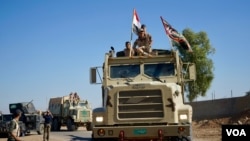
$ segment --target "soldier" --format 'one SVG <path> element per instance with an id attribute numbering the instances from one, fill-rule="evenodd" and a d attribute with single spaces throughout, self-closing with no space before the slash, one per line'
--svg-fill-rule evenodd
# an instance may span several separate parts
<path id="1" fill-rule="evenodd" d="M 47 140 L 48 141 L 49 141 L 49 137 L 51 128 L 51 124 L 53 117 L 53 116 L 49 110 L 45 112 L 43 116 L 44 120 L 45 118 L 44 124 L 44 128 L 43 141 L 45 141 L 46 138 Z"/>
<path id="2" fill-rule="evenodd" d="M 137 52 L 139 55 L 143 55 L 152 56 L 151 53 L 152 38 L 151 35 L 147 34 L 146 33 L 145 29 L 141 28 L 139 34 L 138 38 L 135 41 L 133 45 L 133 48 L 137 50 Z M 138 47 L 138 48 L 135 47 L 139 46 Z"/>
<path id="3" fill-rule="evenodd" d="M 80 100 L 80 98 L 76 92 L 75 91 L 73 98 L 74 96 L 74 106 L 78 105 L 78 104 Z"/>
<path id="4" fill-rule="evenodd" d="M 74 96 L 72 91 L 69 96 L 69 98 L 70 106 L 71 106 L 74 100 Z"/>
<path id="5" fill-rule="evenodd" d="M 125 56 L 134 56 L 134 50 L 135 49 L 131 48 L 131 43 L 128 41 L 125 42 L 125 47 L 124 52 Z"/>
<path id="6" fill-rule="evenodd" d="M 14 114 L 14 118 L 10 123 L 8 136 L 8 140 L 6 141 L 21 141 L 20 137 L 19 139 L 20 130 L 18 122 L 22 114 L 21 110 L 17 109 Z"/>
<path id="7" fill-rule="evenodd" d="M 141 29 L 143 29 L 146 34 L 148 34 L 150 33 L 147 33 L 146 26 L 147 25 L 143 24 L 141 25 Z"/>

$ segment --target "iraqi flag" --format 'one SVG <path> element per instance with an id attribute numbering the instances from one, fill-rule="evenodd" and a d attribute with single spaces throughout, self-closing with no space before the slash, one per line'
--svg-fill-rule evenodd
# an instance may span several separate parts
<path id="1" fill-rule="evenodd" d="M 135 9 L 133 11 L 133 17 L 132 26 L 133 34 L 134 32 L 137 36 L 140 30 L 141 26 L 141 25 L 138 14 L 137 13 Z"/>
<path id="2" fill-rule="evenodd" d="M 165 20 L 161 17 L 162 22 L 167 35 L 169 36 L 169 38 L 176 42 L 180 44 L 181 47 L 189 52 L 192 52 L 192 49 L 189 43 L 186 38 L 175 29 Z"/>

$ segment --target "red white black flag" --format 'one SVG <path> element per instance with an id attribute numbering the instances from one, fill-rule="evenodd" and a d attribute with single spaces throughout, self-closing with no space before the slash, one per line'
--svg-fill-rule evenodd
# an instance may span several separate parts
<path id="1" fill-rule="evenodd" d="M 141 27 L 141 23 L 140 22 L 139 17 L 135 9 L 133 11 L 133 15 L 132 28 L 133 31 L 137 36 Z"/>
<path id="2" fill-rule="evenodd" d="M 184 47 L 182 48 L 190 52 L 192 52 L 192 49 L 189 43 L 186 38 L 175 29 L 165 20 L 161 17 L 162 22 L 167 35 L 169 36 L 169 38 L 176 42 L 180 44 L 180 46 Z"/>

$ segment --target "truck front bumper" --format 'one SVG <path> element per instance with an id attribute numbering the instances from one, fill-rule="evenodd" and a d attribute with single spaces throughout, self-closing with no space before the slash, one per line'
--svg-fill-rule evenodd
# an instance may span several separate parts
<path id="1" fill-rule="evenodd" d="M 132 140 L 136 139 L 140 140 L 149 139 L 155 140 L 154 139 L 160 140 L 169 137 L 191 137 L 191 125 L 153 125 L 151 126 L 112 126 L 106 127 L 108 126 L 93 127 L 92 139 L 93 137 L 94 139 L 101 138 L 119 138 L 122 140 Z"/>

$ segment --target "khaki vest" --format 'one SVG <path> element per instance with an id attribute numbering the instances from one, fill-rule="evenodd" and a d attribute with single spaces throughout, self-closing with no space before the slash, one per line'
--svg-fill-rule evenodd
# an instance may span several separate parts
<path id="1" fill-rule="evenodd" d="M 15 129 L 11 132 L 18 137 L 20 133 L 19 125 L 17 121 L 14 119 L 13 120 L 16 124 Z"/>

